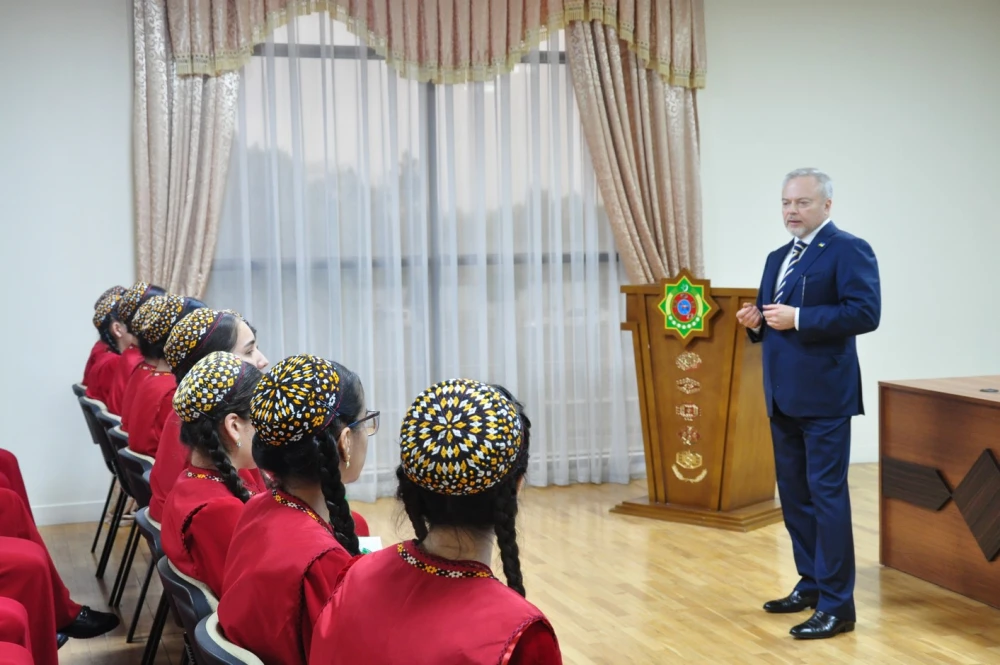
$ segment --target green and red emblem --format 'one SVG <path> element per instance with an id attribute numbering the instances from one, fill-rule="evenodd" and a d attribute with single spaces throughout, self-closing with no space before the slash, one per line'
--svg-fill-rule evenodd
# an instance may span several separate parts
<path id="1" fill-rule="evenodd" d="M 690 336 L 703 336 L 708 334 L 708 324 L 715 308 L 708 293 L 706 284 L 697 284 L 684 270 L 674 282 L 665 282 L 665 295 L 658 307 L 664 315 L 666 329 L 673 332 L 685 341 Z"/>

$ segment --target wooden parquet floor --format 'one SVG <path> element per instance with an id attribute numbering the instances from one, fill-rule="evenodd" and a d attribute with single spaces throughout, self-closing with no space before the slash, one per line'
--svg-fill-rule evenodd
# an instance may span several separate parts
<path id="1" fill-rule="evenodd" d="M 941 663 L 967 665 L 1000 663 L 1000 612 L 878 564 L 877 465 L 855 465 L 850 469 L 858 569 L 856 598 L 859 620 L 856 632 L 825 641 L 806 643 L 793 641 L 786 631 L 806 615 L 768 615 L 759 608 L 764 600 L 785 594 L 797 580 L 784 526 L 774 525 L 746 535 L 608 514 L 615 503 L 644 494 L 643 481 L 628 485 L 579 486 L 526 490 L 519 519 L 521 551 L 528 597 L 546 613 L 555 627 L 567 664 L 689 663 L 757 665 L 839 664 L 898 665 Z M 94 560 L 88 551 L 94 524 L 47 527 L 42 532 L 76 600 L 102 608 L 119 560 L 113 556 L 106 583 L 96 581 Z M 87 641 L 72 640 L 59 652 L 62 665 L 121 665 L 138 663 L 161 589 L 155 580 L 138 630 L 139 643 L 125 645 L 125 626 L 105 637 Z M 356 506 L 386 543 L 412 535 L 392 499 Z M 179 663 L 181 643 L 178 630 L 170 625 L 156 663 Z M 136 564 L 121 609 L 130 620 L 146 561 Z M 127 535 L 119 536 L 119 553 Z"/>

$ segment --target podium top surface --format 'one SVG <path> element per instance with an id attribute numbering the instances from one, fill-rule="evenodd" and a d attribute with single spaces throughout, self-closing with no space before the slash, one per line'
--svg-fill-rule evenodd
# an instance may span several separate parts
<path id="1" fill-rule="evenodd" d="M 878 386 L 900 390 L 907 392 L 927 393 L 951 397 L 965 401 L 977 402 L 996 407 L 1000 407 L 1000 376 L 988 376 L 964 377 L 891 381 L 880 381 Z"/>

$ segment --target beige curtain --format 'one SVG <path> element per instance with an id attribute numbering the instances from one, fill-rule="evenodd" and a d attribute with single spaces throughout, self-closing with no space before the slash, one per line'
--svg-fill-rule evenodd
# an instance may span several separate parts
<path id="1" fill-rule="evenodd" d="M 211 75 L 237 70 L 250 59 L 254 46 L 264 41 L 273 30 L 295 16 L 326 11 L 360 36 L 404 77 L 439 83 L 457 83 L 486 80 L 511 70 L 524 55 L 548 35 L 563 28 L 571 21 L 598 21 L 616 28 L 619 36 L 645 65 L 676 85 L 702 86 L 705 71 L 680 69 L 674 51 L 671 11 L 657 8 L 677 3 L 670 0 L 168 0 L 171 40 L 178 73 Z"/>
<path id="2" fill-rule="evenodd" d="M 134 0 L 134 109 L 133 126 L 137 264 L 138 278 L 160 285 L 174 293 L 200 297 L 206 286 L 216 244 L 218 223 L 225 189 L 240 77 L 234 70 L 215 77 L 180 76 L 171 56 L 165 0 Z"/>
<path id="3" fill-rule="evenodd" d="M 613 26 L 594 21 L 578 21 L 567 26 L 567 55 L 582 123 L 608 216 L 615 234 L 617 247 L 631 283 L 649 283 L 675 275 L 682 267 L 701 277 L 704 272 L 702 248 L 699 140 L 695 89 L 676 85 L 646 67 Z M 676 69 L 682 72 L 704 72 L 702 0 L 660 0 L 656 12 L 669 16 Z"/>

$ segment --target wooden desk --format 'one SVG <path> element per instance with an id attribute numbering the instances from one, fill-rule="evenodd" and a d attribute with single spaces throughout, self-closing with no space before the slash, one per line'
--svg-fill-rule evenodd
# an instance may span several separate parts
<path id="1" fill-rule="evenodd" d="M 1000 376 L 885 382 L 879 382 L 880 420 L 880 559 L 881 563 L 995 607 L 1000 607 L 1000 467 L 1000 393 L 982 392 L 983 388 L 1000 390 Z"/>

